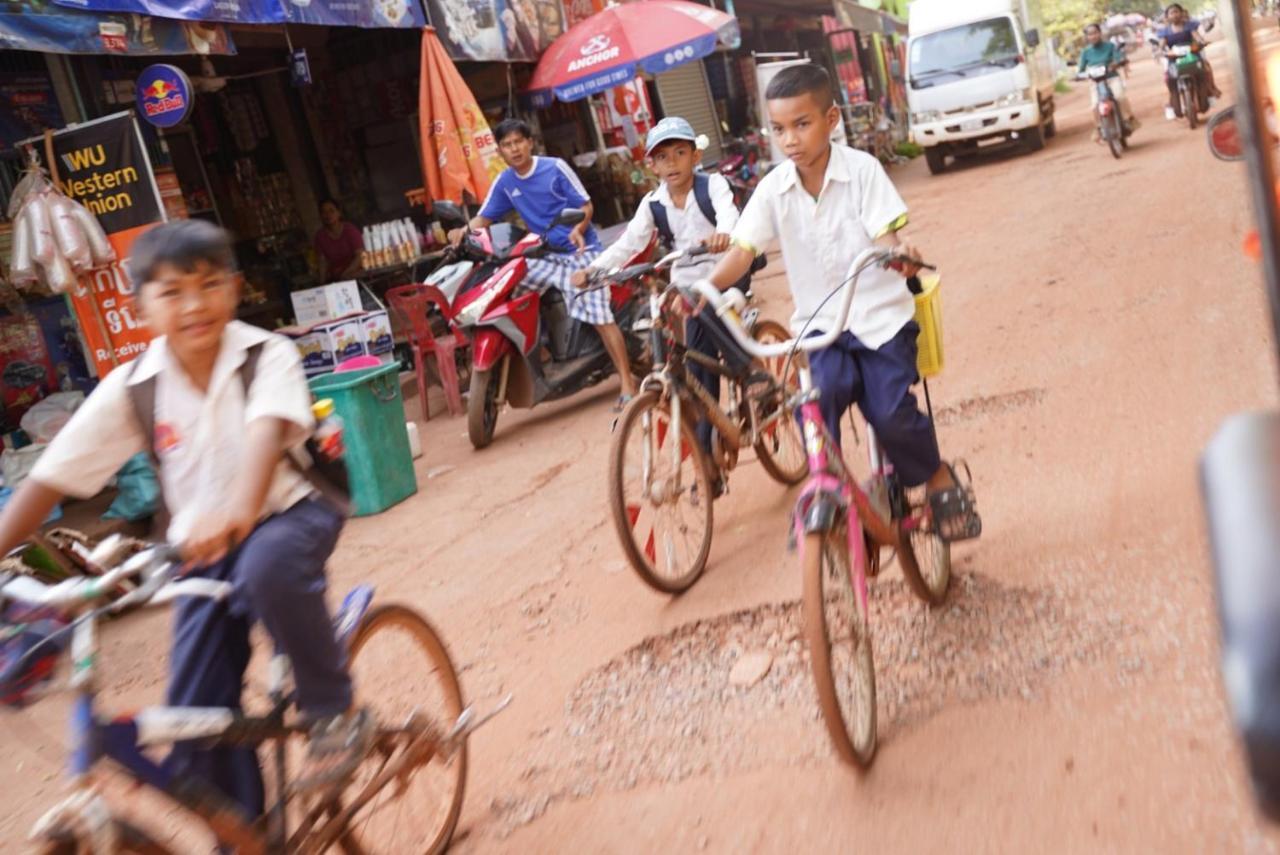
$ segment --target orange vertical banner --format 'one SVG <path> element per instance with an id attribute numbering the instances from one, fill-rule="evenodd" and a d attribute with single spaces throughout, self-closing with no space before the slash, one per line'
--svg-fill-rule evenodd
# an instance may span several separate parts
<path id="1" fill-rule="evenodd" d="M 419 113 L 422 146 L 422 165 L 430 198 L 462 203 L 464 190 L 478 201 L 485 199 L 492 182 L 505 166 L 498 155 L 496 141 L 476 100 L 446 52 L 433 27 L 425 27 L 422 38 Z"/>

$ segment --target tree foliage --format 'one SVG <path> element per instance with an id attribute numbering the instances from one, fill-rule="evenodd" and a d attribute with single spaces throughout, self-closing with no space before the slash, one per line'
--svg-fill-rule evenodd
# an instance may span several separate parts
<path id="1" fill-rule="evenodd" d="M 1083 29 L 1087 24 L 1101 21 L 1107 17 L 1108 0 L 1046 0 L 1042 9 L 1047 34 L 1054 39 L 1059 54 L 1065 57 L 1077 55 L 1084 45 Z"/>

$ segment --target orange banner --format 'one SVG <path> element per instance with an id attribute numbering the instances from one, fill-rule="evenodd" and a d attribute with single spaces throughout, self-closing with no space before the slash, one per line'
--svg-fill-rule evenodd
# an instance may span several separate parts
<path id="1" fill-rule="evenodd" d="M 107 235 L 119 259 L 109 266 L 80 277 L 78 285 L 71 293 L 71 300 L 99 377 L 104 377 L 116 366 L 128 362 L 145 351 L 152 336 L 148 327 L 137 314 L 132 298 L 133 288 L 122 267 L 137 237 L 155 224 L 146 225 Z"/>
<path id="2" fill-rule="evenodd" d="M 463 193 L 468 191 L 476 202 L 484 201 L 493 180 L 505 167 L 498 154 L 496 141 L 478 104 L 442 45 L 434 29 L 428 26 L 423 30 L 419 103 L 422 146 L 423 169 L 430 198 L 463 203 Z"/>

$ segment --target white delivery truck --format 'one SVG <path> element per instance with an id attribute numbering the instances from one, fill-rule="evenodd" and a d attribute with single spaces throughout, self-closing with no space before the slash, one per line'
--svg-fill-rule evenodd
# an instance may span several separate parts
<path id="1" fill-rule="evenodd" d="M 931 174 L 944 171 L 948 157 L 996 145 L 1019 143 L 1032 152 L 1043 148 L 1045 138 L 1054 136 L 1054 79 L 1048 45 L 1041 45 L 1042 22 L 1038 0 L 914 0 L 908 8 L 909 28 L 907 86 L 913 140 L 923 148 Z"/>

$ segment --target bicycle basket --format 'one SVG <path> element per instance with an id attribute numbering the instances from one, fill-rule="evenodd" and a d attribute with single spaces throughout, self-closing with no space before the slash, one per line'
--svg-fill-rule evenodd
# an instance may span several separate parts
<path id="1" fill-rule="evenodd" d="M 58 658 L 66 646 L 67 638 L 65 634 L 50 641 L 51 637 L 67 626 L 67 621 L 55 612 L 47 609 L 32 609 L 10 604 L 0 608 L 0 704 L 17 708 L 25 706 L 35 689 L 52 677 Z M 37 646 L 43 644 L 41 650 L 33 656 L 23 658 Z"/>
<path id="2" fill-rule="evenodd" d="M 941 307 L 939 295 L 940 277 L 935 275 L 921 277 L 923 288 L 921 292 L 915 296 L 915 320 L 920 329 L 917 344 L 917 365 L 920 376 L 926 378 L 934 376 L 941 372 L 944 364 L 942 333 Z"/>

